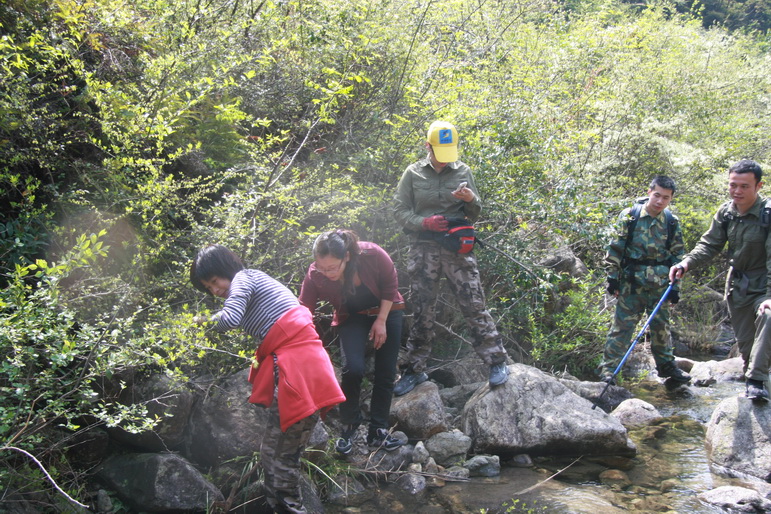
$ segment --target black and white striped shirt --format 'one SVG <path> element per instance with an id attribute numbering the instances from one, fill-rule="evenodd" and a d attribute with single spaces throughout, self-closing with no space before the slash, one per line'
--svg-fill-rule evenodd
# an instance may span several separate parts
<path id="1" fill-rule="evenodd" d="M 273 278 L 261 271 L 252 269 L 245 269 L 238 272 L 232 280 L 228 296 L 224 302 L 223 309 L 214 315 L 213 319 L 217 321 L 216 330 L 223 331 L 240 327 L 248 334 L 263 339 L 276 321 L 289 310 L 299 305 L 297 298 L 288 288 Z"/>

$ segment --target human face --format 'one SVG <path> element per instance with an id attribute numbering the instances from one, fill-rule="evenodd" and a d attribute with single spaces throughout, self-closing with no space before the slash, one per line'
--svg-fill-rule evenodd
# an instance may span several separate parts
<path id="1" fill-rule="evenodd" d="M 346 263 L 349 259 L 349 255 L 347 253 L 345 258 L 341 260 L 330 254 L 323 257 L 317 257 L 315 261 L 316 269 L 330 280 L 333 281 L 337 281 L 341 279 L 345 270 Z"/>
<path id="2" fill-rule="evenodd" d="M 664 209 L 668 207 L 673 197 L 673 193 L 672 190 L 666 189 L 656 185 L 648 191 L 648 195 L 649 199 L 646 207 L 647 213 L 654 217 L 659 215 Z"/>
<path id="3" fill-rule="evenodd" d="M 437 173 L 441 173 L 441 172 L 448 163 L 444 162 L 439 162 L 436 158 L 432 147 L 427 141 L 426 146 L 429 152 L 429 156 L 432 166 Z"/>
<path id="4" fill-rule="evenodd" d="M 735 208 L 740 214 L 744 214 L 755 203 L 759 191 L 763 184 L 762 180 L 757 182 L 753 173 L 729 173 L 729 195 L 733 202 Z"/>
<path id="5" fill-rule="evenodd" d="M 214 296 L 222 298 L 227 298 L 229 294 L 229 290 L 231 286 L 231 280 L 218 276 L 214 276 L 207 280 L 201 280 L 201 282 L 208 291 Z"/>

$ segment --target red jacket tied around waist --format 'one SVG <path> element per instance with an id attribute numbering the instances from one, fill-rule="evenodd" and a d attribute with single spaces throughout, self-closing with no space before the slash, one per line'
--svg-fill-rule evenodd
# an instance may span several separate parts
<path id="1" fill-rule="evenodd" d="M 331 361 L 315 329 L 310 311 L 305 306 L 298 306 L 286 312 L 270 329 L 255 353 L 258 365 L 250 369 L 249 380 L 252 384 L 252 393 L 248 402 L 269 406 L 273 402 L 274 380 L 274 355 L 278 370 L 278 396 L 281 430 L 284 431 L 293 424 L 317 411 L 324 415 L 335 405 L 344 401 L 345 397 L 338 384 Z"/>

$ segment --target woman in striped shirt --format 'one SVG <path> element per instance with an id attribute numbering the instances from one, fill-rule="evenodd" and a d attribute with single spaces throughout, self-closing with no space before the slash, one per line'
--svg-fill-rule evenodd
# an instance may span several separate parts
<path id="1" fill-rule="evenodd" d="M 345 399 L 336 379 L 331 361 L 316 332 L 310 311 L 301 305 L 289 289 L 262 271 L 245 268 L 240 258 L 224 246 L 212 245 L 200 251 L 190 268 L 190 279 L 196 289 L 224 300 L 223 309 L 212 316 L 216 330 L 222 331 L 239 328 L 261 341 L 255 353 L 257 362 L 250 370 L 249 380 L 252 384 L 251 402 L 268 408 L 268 420 L 260 451 L 266 494 L 271 507 L 294 513 L 304 513 L 299 484 L 300 456 L 320 415 Z"/>

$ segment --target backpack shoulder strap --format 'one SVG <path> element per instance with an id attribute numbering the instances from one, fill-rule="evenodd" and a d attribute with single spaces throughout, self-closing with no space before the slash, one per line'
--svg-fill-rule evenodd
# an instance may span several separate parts
<path id="1" fill-rule="evenodd" d="M 666 217 L 667 230 L 666 249 L 669 250 L 671 246 L 672 242 L 674 238 L 674 234 L 678 223 L 678 219 L 674 215 L 669 208 L 665 208 L 664 212 Z"/>
<path id="2" fill-rule="evenodd" d="M 626 241 L 624 249 L 624 254 L 626 254 L 626 251 L 632 240 L 634 231 L 642 209 L 643 203 L 638 201 L 633 204 L 630 210 L 629 214 L 629 218 L 627 222 L 627 234 Z"/>

